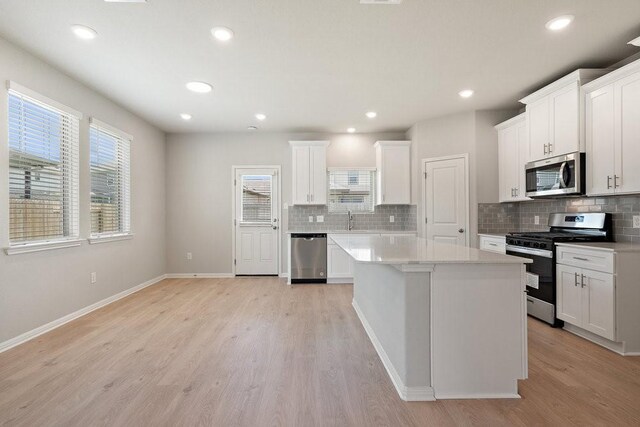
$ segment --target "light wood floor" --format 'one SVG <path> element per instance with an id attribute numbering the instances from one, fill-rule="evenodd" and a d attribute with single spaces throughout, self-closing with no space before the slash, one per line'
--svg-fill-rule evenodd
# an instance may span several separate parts
<path id="1" fill-rule="evenodd" d="M 245 278 L 237 279 L 170 279 L 90 314 L 30 342 L 0 354 L 0 425 L 36 426 L 49 425 L 72 426 L 163 426 L 195 425 L 218 426 L 304 426 L 545 425 L 640 425 L 640 357 L 624 358 L 563 331 L 529 319 L 530 378 L 520 383 L 521 400 L 468 400 L 406 403 L 400 400 L 352 308 L 352 287 L 348 285 L 305 285 L 289 287 L 277 278 Z"/>

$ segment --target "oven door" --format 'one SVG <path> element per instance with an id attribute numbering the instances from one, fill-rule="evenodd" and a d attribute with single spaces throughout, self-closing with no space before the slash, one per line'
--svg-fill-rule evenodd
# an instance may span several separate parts
<path id="1" fill-rule="evenodd" d="M 556 317 L 555 303 L 556 299 L 555 284 L 555 263 L 553 251 L 510 245 L 506 245 L 506 253 L 510 255 L 524 257 L 532 260 L 532 263 L 526 264 L 527 276 L 527 313 L 531 316 L 535 317 L 553 326 L 560 326 L 562 322 L 558 321 Z"/>
<path id="2" fill-rule="evenodd" d="M 548 196 L 581 194 L 583 190 L 584 172 L 584 153 L 573 153 L 570 154 L 528 163 L 526 166 L 526 195 L 529 197 L 548 197 Z"/>

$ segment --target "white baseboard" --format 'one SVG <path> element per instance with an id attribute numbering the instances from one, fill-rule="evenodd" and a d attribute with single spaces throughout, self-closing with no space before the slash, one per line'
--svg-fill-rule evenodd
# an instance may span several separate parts
<path id="1" fill-rule="evenodd" d="M 565 322 L 563 329 L 585 339 L 608 349 L 618 354 L 625 356 L 636 356 L 640 355 L 640 352 L 632 351 L 626 351 L 625 344 L 612 341 L 583 329 Z"/>
<path id="2" fill-rule="evenodd" d="M 472 394 L 474 393 L 466 394 L 454 394 L 456 393 L 448 394 L 443 394 L 437 393 L 437 399 L 519 399 L 522 397 L 516 393 L 482 393 Z"/>
<path id="3" fill-rule="evenodd" d="M 15 337 L 0 343 L 0 353 L 26 342 L 41 335 L 89 313 L 105 306 L 159 282 L 168 276 L 164 274 L 149 280 L 141 284 L 104 299 L 67 315 Z"/>
<path id="4" fill-rule="evenodd" d="M 233 273 L 170 273 L 166 275 L 166 278 L 233 278 L 235 277 Z"/>
<path id="5" fill-rule="evenodd" d="M 348 284 L 353 285 L 353 278 L 328 278 L 327 280 L 327 284 Z"/>
<path id="6" fill-rule="evenodd" d="M 404 384 L 377 337 L 355 300 L 352 300 L 352 305 L 365 330 L 378 354 L 400 397 L 405 401 L 436 401 L 433 388 L 428 386 L 414 387 L 408 387 Z"/>
<path id="7" fill-rule="evenodd" d="M 285 272 L 286 273 L 280 273 L 279 276 L 281 278 L 289 278 L 289 274 Z"/>

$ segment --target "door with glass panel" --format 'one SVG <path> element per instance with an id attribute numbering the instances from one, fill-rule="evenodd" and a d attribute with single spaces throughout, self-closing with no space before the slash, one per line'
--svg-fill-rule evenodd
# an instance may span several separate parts
<path id="1" fill-rule="evenodd" d="M 234 221 L 235 235 L 235 269 L 236 275 L 278 275 L 279 221 L 277 216 L 278 200 L 278 169 L 270 167 L 257 167 L 255 168 L 239 168 L 235 169 L 234 187 L 235 191 L 235 217 Z"/>

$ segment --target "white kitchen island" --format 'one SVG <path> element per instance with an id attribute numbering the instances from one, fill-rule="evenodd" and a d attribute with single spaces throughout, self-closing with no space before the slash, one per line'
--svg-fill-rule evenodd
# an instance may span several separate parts
<path id="1" fill-rule="evenodd" d="M 531 260 L 412 237 L 341 235 L 333 237 L 333 241 L 355 259 L 353 306 L 390 376 L 401 398 L 409 401 L 463 398 L 518 398 L 517 380 L 527 378 L 527 338 L 525 284 L 525 264 Z"/>

